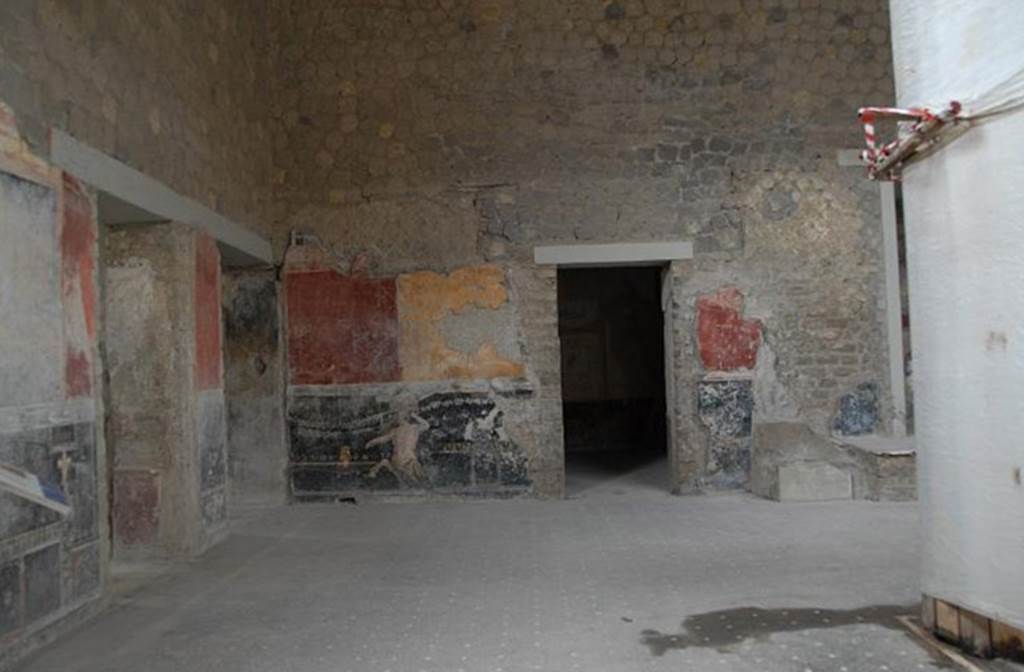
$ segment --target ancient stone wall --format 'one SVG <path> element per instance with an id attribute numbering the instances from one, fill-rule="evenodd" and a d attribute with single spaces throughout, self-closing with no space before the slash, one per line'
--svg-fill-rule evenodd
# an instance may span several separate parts
<path id="1" fill-rule="evenodd" d="M 276 277 L 273 271 L 236 271 L 224 273 L 222 301 L 224 326 L 224 388 L 227 405 L 228 449 L 228 470 L 230 477 L 230 500 L 236 502 L 279 503 L 285 500 L 286 446 L 283 415 L 284 383 L 284 343 Z"/>
<path id="2" fill-rule="evenodd" d="M 226 533 L 227 507 L 226 419 L 222 365 L 222 336 L 220 298 L 220 256 L 213 240 L 180 223 L 110 228 L 103 248 L 105 313 L 104 338 L 108 382 L 107 445 L 112 462 L 112 511 L 114 554 L 119 560 L 186 558 L 198 555 Z"/>
<path id="3" fill-rule="evenodd" d="M 345 268 L 354 267 L 373 281 L 426 272 L 440 275 L 488 264 L 511 278 L 533 273 L 532 248 L 536 244 L 686 239 L 695 242 L 696 259 L 673 271 L 675 366 L 677 444 L 673 460 L 676 487 L 733 486 L 744 481 L 751 423 L 769 419 L 799 419 L 822 433 L 830 432 L 843 395 L 872 384 L 887 407 L 878 189 L 836 162 L 836 150 L 861 144 L 855 113 L 862 104 L 892 102 L 886 2 L 841 0 L 638 0 L 551 2 L 540 0 L 311 1 L 281 4 L 271 24 L 277 51 L 273 115 L 274 246 L 281 254 L 293 230 L 317 236 Z M 488 332 L 490 342 L 521 346 L 513 379 L 529 381 L 531 418 L 547 418 L 531 430 L 538 472 L 558 472 L 561 446 L 557 391 L 557 333 L 536 324 L 554 298 L 542 292 L 510 291 L 504 315 Z M 724 321 L 700 317 L 712 303 L 724 309 Z M 885 429 L 885 412 L 874 417 L 874 428 Z M 435 370 L 429 375 L 441 381 L 457 378 Z"/>
<path id="4" fill-rule="evenodd" d="M 22 131 L 36 152 L 45 156 L 49 150 L 48 132 L 51 127 L 62 129 L 81 141 L 140 170 L 181 193 L 245 225 L 256 227 L 263 222 L 270 176 L 270 142 L 267 125 L 269 85 L 266 2 L 235 0 L 214 3 L 186 0 L 153 4 L 127 0 L 82 1 L 0 2 L 0 91 L 19 117 Z"/>

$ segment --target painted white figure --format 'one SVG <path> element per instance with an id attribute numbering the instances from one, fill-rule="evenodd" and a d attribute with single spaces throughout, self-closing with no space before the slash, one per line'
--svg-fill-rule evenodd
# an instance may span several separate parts
<path id="1" fill-rule="evenodd" d="M 469 422 L 465 428 L 463 437 L 465 441 L 484 440 L 484 439 L 495 438 L 499 440 L 507 440 L 507 436 L 502 424 L 503 412 L 495 407 L 484 417 L 480 419 L 474 419 Z"/>
<path id="2" fill-rule="evenodd" d="M 392 451 L 390 457 L 383 459 L 373 466 L 369 472 L 369 477 L 374 478 L 382 468 L 386 468 L 400 480 L 410 480 L 416 482 L 424 480 L 426 475 L 423 467 L 418 458 L 416 450 L 420 435 L 430 427 L 429 423 L 415 413 L 410 411 L 406 416 L 406 420 L 402 422 L 386 433 L 376 437 L 367 442 L 366 447 L 371 447 L 388 443 L 392 443 Z"/>

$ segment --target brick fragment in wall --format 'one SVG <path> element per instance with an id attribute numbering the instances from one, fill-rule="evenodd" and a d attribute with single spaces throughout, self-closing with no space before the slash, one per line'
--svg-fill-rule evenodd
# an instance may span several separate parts
<path id="1" fill-rule="evenodd" d="M 292 384 L 340 384 L 396 381 L 400 379 L 396 284 L 394 279 L 376 279 L 346 276 L 331 270 L 288 272 L 285 279 L 287 302 L 289 377 Z"/>
<path id="2" fill-rule="evenodd" d="M 697 328 L 700 356 L 705 369 L 713 371 L 733 371 L 739 369 L 753 369 L 757 362 L 757 354 L 762 335 L 762 323 L 755 319 L 749 320 L 742 318 L 743 296 L 738 289 L 729 287 L 720 290 L 714 294 L 699 297 L 697 301 Z"/>
<path id="3" fill-rule="evenodd" d="M 832 429 L 835 433 L 846 436 L 864 435 L 874 433 L 878 426 L 880 419 L 878 386 L 873 383 L 863 383 L 854 390 L 843 395 L 839 400 L 838 411 L 832 422 Z"/>

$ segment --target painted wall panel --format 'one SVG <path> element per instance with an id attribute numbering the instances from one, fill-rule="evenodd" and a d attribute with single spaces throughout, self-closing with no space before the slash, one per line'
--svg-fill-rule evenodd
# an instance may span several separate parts
<path id="1" fill-rule="evenodd" d="M 697 301 L 697 326 L 700 355 L 705 369 L 712 371 L 731 371 L 739 369 L 752 369 L 756 366 L 757 354 L 761 341 L 762 323 L 758 320 L 747 320 L 742 317 L 744 298 L 737 288 L 724 288 L 714 294 L 700 297 Z"/>
<path id="2" fill-rule="evenodd" d="M 395 279 L 376 279 L 343 275 L 332 270 L 289 272 L 286 277 L 289 370 L 291 384 L 335 384 L 385 382 L 399 380 L 398 320 Z"/>
<path id="3" fill-rule="evenodd" d="M 105 505 L 100 494 L 106 492 L 102 444 L 97 441 L 93 392 L 96 324 L 96 232 L 91 194 L 70 177 L 60 173 L 32 154 L 8 108 L 0 101 L 0 462 L 14 465 L 63 490 L 72 508 L 66 518 L 10 493 L 0 493 L 0 636 L 0 669 L 5 667 L 24 639 L 45 636 L 45 630 L 98 596 L 103 559 L 101 529 Z"/>
<path id="4" fill-rule="evenodd" d="M 401 325 L 400 348 L 403 380 L 440 380 L 466 378 L 520 377 L 525 370 L 524 365 L 509 358 L 509 353 L 500 351 L 495 339 L 508 330 L 507 317 L 495 312 L 508 302 L 504 271 L 496 265 L 459 268 L 447 275 L 426 271 L 402 275 L 398 279 L 398 302 Z M 495 316 L 497 321 L 460 325 L 464 328 L 451 330 L 473 334 L 475 338 L 461 348 L 454 346 L 444 328 L 444 321 L 460 321 L 460 316 L 478 312 Z"/>
<path id="5" fill-rule="evenodd" d="M 160 477 L 157 472 L 146 470 L 120 470 L 115 473 L 113 482 L 114 534 L 118 543 L 125 546 L 143 545 L 156 543 L 158 539 L 160 512 Z"/>
<path id="6" fill-rule="evenodd" d="M 65 392 L 69 398 L 90 396 L 92 389 L 92 355 L 96 330 L 96 301 L 95 272 L 97 234 L 94 221 L 92 203 L 77 180 L 65 174 L 63 180 L 62 220 L 60 238 L 61 262 L 61 285 L 63 302 L 66 345 L 64 380 Z"/>
<path id="7" fill-rule="evenodd" d="M 195 382 L 197 390 L 203 390 L 222 387 L 221 311 L 220 306 L 220 255 L 214 239 L 204 234 L 196 234 L 195 316 L 196 360 L 195 366 L 196 376 Z"/>
<path id="8" fill-rule="evenodd" d="M 390 385 L 364 386 L 331 392 L 293 392 L 289 401 L 290 486 L 293 496 L 303 501 L 332 500 L 336 497 L 364 491 L 391 495 L 430 492 L 476 496 L 491 495 L 508 496 L 526 492 L 530 484 L 525 451 L 505 429 L 506 414 L 516 409 L 517 401 L 496 395 L 491 391 L 449 391 L 445 384 L 426 383 L 413 386 Z"/>

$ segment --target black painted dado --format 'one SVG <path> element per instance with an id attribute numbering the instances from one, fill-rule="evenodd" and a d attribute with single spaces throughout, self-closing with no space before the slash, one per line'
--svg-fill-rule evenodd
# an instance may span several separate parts
<path id="1" fill-rule="evenodd" d="M 225 413 L 223 397 L 213 395 L 200 400 L 200 417 L 199 446 L 201 471 L 200 498 L 202 517 L 206 527 L 211 528 L 221 524 L 227 520 L 226 496 L 227 478 L 226 453 Z"/>
<path id="2" fill-rule="evenodd" d="M 860 385 L 853 391 L 842 396 L 839 402 L 838 412 L 833 421 L 832 428 L 835 433 L 846 436 L 851 436 L 871 434 L 875 432 L 878 426 L 880 419 L 878 386 L 873 383 L 865 383 Z"/>
<path id="3" fill-rule="evenodd" d="M 707 480 L 717 487 L 741 487 L 748 481 L 750 471 L 753 406 L 754 402 L 751 380 L 713 380 L 698 383 L 698 409 L 700 419 L 708 430 Z"/>
<path id="4" fill-rule="evenodd" d="M 431 491 L 448 494 L 505 496 L 526 490 L 530 485 L 525 454 L 504 432 L 504 417 L 492 396 L 486 393 L 438 392 L 415 398 L 408 395 L 384 396 L 350 394 L 328 395 L 295 395 L 290 400 L 288 417 L 291 488 L 296 499 L 325 499 L 354 492 L 394 493 Z M 415 448 L 416 466 L 404 469 L 397 465 L 393 440 L 368 446 L 374 438 L 384 436 L 405 422 L 421 428 Z"/>
<path id="5" fill-rule="evenodd" d="M 0 588 L 0 636 L 29 628 L 76 607 L 96 596 L 100 583 L 99 502 L 96 448 L 93 423 L 79 423 L 0 434 L 0 460 L 31 472 L 54 484 L 61 484 L 62 476 L 58 460 L 65 451 L 71 461 L 67 468 L 66 491 L 72 513 L 66 519 L 50 510 L 7 493 L 0 493 Z"/>

